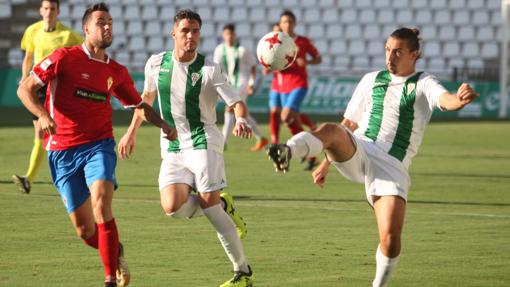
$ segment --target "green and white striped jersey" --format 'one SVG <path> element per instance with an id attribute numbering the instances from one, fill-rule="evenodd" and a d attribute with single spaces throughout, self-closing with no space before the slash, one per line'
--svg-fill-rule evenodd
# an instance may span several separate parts
<path id="1" fill-rule="evenodd" d="M 416 154 L 423 138 L 425 128 L 431 117 L 434 108 L 440 108 L 439 101 L 440 96 L 447 91 L 434 76 L 427 73 L 418 72 L 406 77 L 395 76 L 387 71 L 377 71 L 365 75 L 357 86 L 345 112 L 344 117 L 358 124 L 358 128 L 354 133 L 357 137 L 375 142 L 379 147 L 403 163 L 406 168 L 410 166 L 411 160 Z"/>
<path id="2" fill-rule="evenodd" d="M 172 50 L 151 56 L 145 65 L 145 74 L 144 91 L 149 92 L 157 91 L 161 116 L 169 125 L 177 129 L 178 136 L 177 140 L 171 141 L 161 137 L 161 147 L 162 155 L 168 152 L 176 152 L 188 149 L 212 149 L 219 152 L 223 152 L 223 136 L 216 126 L 216 105 L 219 96 L 230 106 L 241 100 L 222 74 L 218 65 L 208 60 L 202 55 L 197 53 L 194 59 L 189 62 L 178 62 L 173 56 Z"/>
<path id="3" fill-rule="evenodd" d="M 214 62 L 219 64 L 225 74 L 226 73 L 229 82 L 243 99 L 246 95 L 246 91 L 251 75 L 252 67 L 256 65 L 257 61 L 254 55 L 249 50 L 242 46 L 238 45 L 228 47 L 224 42 L 215 48 L 214 55 Z"/>

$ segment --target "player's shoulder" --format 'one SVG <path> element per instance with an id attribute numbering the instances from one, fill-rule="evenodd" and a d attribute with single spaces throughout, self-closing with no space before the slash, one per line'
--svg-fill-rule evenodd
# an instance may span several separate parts
<path id="1" fill-rule="evenodd" d="M 44 21 L 40 20 L 30 25 L 25 29 L 25 33 L 33 33 L 41 29 L 43 29 L 44 25 Z"/>
<path id="2" fill-rule="evenodd" d="M 147 63 L 151 65 L 152 66 L 158 65 L 162 62 L 163 58 L 168 52 L 169 51 L 163 51 L 155 54 L 153 54 L 148 58 Z"/>
<path id="3" fill-rule="evenodd" d="M 423 80 L 431 79 L 435 79 L 438 78 L 434 75 L 425 71 L 419 71 L 416 73 L 420 73 L 419 79 L 420 81 Z"/>
<path id="4" fill-rule="evenodd" d="M 382 70 L 378 70 L 370 72 L 369 72 L 364 75 L 363 76 L 361 79 L 362 82 L 373 82 L 381 72 L 385 72 Z"/>
<path id="5" fill-rule="evenodd" d="M 203 68 L 212 68 L 219 67 L 219 64 L 214 62 L 212 59 L 210 59 L 204 55 L 203 54 L 199 54 L 197 55 L 204 58 L 204 61 Z"/>

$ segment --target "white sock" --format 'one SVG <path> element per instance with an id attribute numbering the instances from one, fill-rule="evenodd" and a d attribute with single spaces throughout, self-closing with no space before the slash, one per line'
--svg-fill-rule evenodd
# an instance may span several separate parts
<path id="1" fill-rule="evenodd" d="M 373 287 L 385 287 L 388 283 L 391 275 L 397 264 L 398 264 L 400 255 L 394 258 L 390 258 L 384 255 L 380 250 L 380 246 L 378 246 L 376 253 L 376 273 L 375 278 L 373 282 Z"/>
<path id="2" fill-rule="evenodd" d="M 228 257 L 232 263 L 234 271 L 242 271 L 248 273 L 249 271 L 248 266 L 245 259 L 243 247 L 236 231 L 236 226 L 232 220 L 223 209 L 220 204 L 218 204 L 202 210 L 217 231 L 217 235 Z"/>
<path id="3" fill-rule="evenodd" d="M 311 133 L 303 131 L 295 135 L 285 143 L 290 147 L 292 153 L 292 157 L 300 160 L 306 157 L 314 157 L 318 155 L 323 149 L 323 145 L 321 141 L 316 137 L 311 134 Z"/>
<path id="4" fill-rule="evenodd" d="M 262 138 L 262 135 L 258 127 L 258 125 L 254 118 L 250 115 L 248 115 L 247 120 L 248 124 L 251 128 L 253 133 L 258 141 L 259 140 Z"/>
<path id="5" fill-rule="evenodd" d="M 234 113 L 228 113 L 228 112 L 224 114 L 224 118 L 223 133 L 225 143 L 226 143 L 229 136 L 232 132 L 234 128 L 235 124 L 235 118 Z"/>
<path id="6" fill-rule="evenodd" d="M 190 219 L 194 217 L 203 216 L 204 214 L 199 204 L 199 203 L 197 195 L 192 195 L 190 194 L 187 201 L 175 212 L 169 213 L 167 213 L 167 215 L 178 219 Z"/>

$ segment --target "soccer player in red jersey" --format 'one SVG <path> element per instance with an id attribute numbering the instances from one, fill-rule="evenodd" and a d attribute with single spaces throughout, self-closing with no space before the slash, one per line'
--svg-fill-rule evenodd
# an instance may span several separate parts
<path id="1" fill-rule="evenodd" d="M 45 133 L 44 142 L 46 147 L 53 181 L 63 201 L 73 225 L 79 237 L 88 245 L 99 250 L 105 273 L 105 286 L 127 286 L 130 278 L 112 211 L 111 205 L 116 182 L 115 175 L 116 157 L 112 125 L 112 110 L 110 102 L 111 95 L 115 95 L 125 107 L 134 108 L 136 114 L 162 129 L 167 138 L 175 139 L 176 131 L 165 123 L 150 106 L 144 103 L 138 94 L 126 68 L 109 58 L 104 50 L 112 44 L 112 19 L 104 2 L 90 6 L 85 12 L 83 18 L 83 30 L 86 37 L 83 45 L 58 49 L 35 66 L 30 76 L 24 79 L 18 89 L 18 95 L 27 109 L 39 118 L 39 124 Z M 37 100 L 36 91 L 47 84 L 48 86 L 46 100 L 44 106 Z"/>
<path id="2" fill-rule="evenodd" d="M 300 116 L 300 106 L 308 90 L 308 78 L 306 66 L 320 64 L 322 61 L 322 57 L 309 38 L 297 35 L 294 30 L 296 23 L 296 17 L 290 10 L 284 10 L 280 16 L 279 28 L 285 33 L 294 38 L 296 44 L 298 48 L 298 53 L 295 62 L 288 68 L 275 74 L 273 79 L 269 102 L 270 106 L 270 132 L 273 145 L 278 142 L 278 138 L 280 119 L 288 126 L 292 134 L 294 135 L 302 131 L 302 116 L 308 124 L 312 121 L 306 115 Z M 311 170 L 315 163 L 315 159 L 311 158 L 307 169 Z M 312 56 L 308 60 L 307 56 Z"/>

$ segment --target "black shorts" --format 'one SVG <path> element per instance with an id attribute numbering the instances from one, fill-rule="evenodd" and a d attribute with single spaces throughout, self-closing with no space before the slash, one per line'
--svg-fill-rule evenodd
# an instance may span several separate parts
<path id="1" fill-rule="evenodd" d="M 36 93 L 40 103 L 44 105 L 46 97 L 46 93 L 48 85 L 41 87 Z M 38 117 L 32 114 L 32 117 L 34 121 L 37 121 L 38 119 Z"/>

